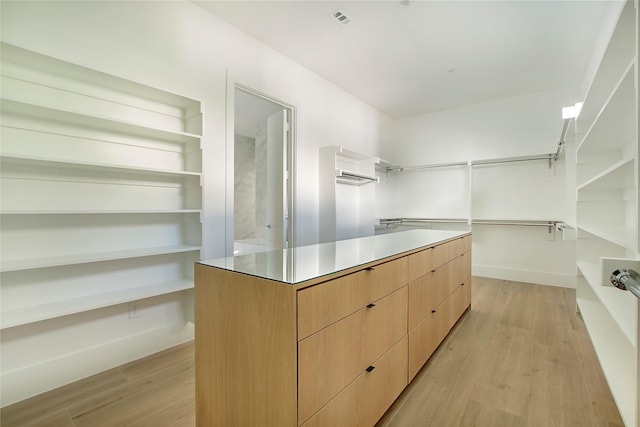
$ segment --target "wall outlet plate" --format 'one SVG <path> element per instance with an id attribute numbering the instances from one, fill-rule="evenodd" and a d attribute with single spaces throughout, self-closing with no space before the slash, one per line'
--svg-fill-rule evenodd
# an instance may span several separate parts
<path id="1" fill-rule="evenodd" d="M 128 305 L 129 311 L 128 315 L 130 320 L 136 318 L 140 317 L 139 307 L 139 303 L 140 302 L 136 301 L 134 302 L 130 302 Z"/>

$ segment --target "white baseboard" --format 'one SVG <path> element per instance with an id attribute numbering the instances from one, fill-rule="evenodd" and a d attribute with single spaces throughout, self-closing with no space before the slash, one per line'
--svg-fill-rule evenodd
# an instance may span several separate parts
<path id="1" fill-rule="evenodd" d="M 0 380 L 1 388 L 1 407 L 5 406 L 87 377 L 194 339 L 194 327 L 191 322 L 164 326 L 159 328 L 128 336 L 75 352 L 3 373 Z"/>
<path id="2" fill-rule="evenodd" d="M 571 275 L 546 272 L 504 268 L 491 266 L 479 265 L 474 264 L 472 267 L 472 275 L 480 277 L 485 277 L 513 281 L 569 288 L 576 288 L 576 275 Z"/>

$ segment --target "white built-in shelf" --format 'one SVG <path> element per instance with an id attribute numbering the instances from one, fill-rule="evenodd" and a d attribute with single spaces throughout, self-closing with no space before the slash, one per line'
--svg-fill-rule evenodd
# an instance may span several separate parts
<path id="1" fill-rule="evenodd" d="M 577 148 L 578 162 L 583 153 L 611 151 L 620 150 L 633 141 L 634 136 L 635 92 L 634 62 L 630 62 L 610 97 L 605 103 Z M 601 143 L 606 140 L 606 144 Z"/>
<path id="2" fill-rule="evenodd" d="M 200 257 L 202 230 L 202 102 L 180 95 L 2 43 L 1 94 L 0 106 L 3 147 L 0 155 L 3 201 L 0 211 L 3 241 L 0 265 L 2 293 L 1 328 L 7 328 L 193 288 L 192 265 Z"/>
<path id="3" fill-rule="evenodd" d="M 103 215 L 101 214 L 114 215 L 145 214 L 145 215 L 154 214 L 158 214 L 162 215 L 167 214 L 194 214 L 203 212 L 199 209 L 179 209 L 175 210 L 36 210 L 20 210 L 10 211 L 6 210 L 0 211 L 0 215 L 82 215 Z"/>
<path id="4" fill-rule="evenodd" d="M 5 310 L 0 313 L 0 328 L 4 329 L 82 312 L 152 297 L 190 289 L 194 287 L 192 279 L 184 279 L 139 286 L 88 295 L 17 308 Z"/>
<path id="5" fill-rule="evenodd" d="M 0 159 L 3 163 L 9 163 L 28 166 L 51 165 L 82 170 L 104 170 L 116 173 L 122 173 L 122 172 L 146 175 L 165 176 L 193 176 L 198 177 L 203 174 L 196 172 L 145 168 L 134 166 L 110 164 L 94 162 L 88 162 L 40 157 L 1 154 Z"/>
<path id="6" fill-rule="evenodd" d="M 633 296 L 618 289 L 611 286 L 604 286 L 601 282 L 601 267 L 599 263 L 592 263 L 584 261 L 577 262 L 578 268 L 593 291 L 601 302 L 608 310 L 618 326 L 631 345 L 636 346 L 636 324 L 628 321 L 629 317 L 635 317 L 636 311 L 636 304 Z"/>
<path id="7" fill-rule="evenodd" d="M 576 151 L 577 204 L 576 209 L 577 226 L 576 255 L 578 271 L 585 277 L 578 277 L 576 300 L 602 368 L 625 425 L 637 425 L 638 407 L 638 351 L 637 347 L 638 301 L 631 293 L 614 288 L 607 283 L 610 271 L 603 271 L 602 262 L 608 258 L 631 259 L 638 255 L 638 190 L 637 163 L 639 158 L 638 147 L 638 89 L 636 85 L 638 40 L 637 35 L 638 10 L 636 0 L 627 0 L 611 6 L 620 8 L 620 14 L 608 44 L 590 86 L 581 111 L 576 120 L 576 132 L 578 143 Z"/>
<path id="8" fill-rule="evenodd" d="M 635 163 L 633 158 L 628 158 L 618 162 L 596 175 L 583 184 L 577 187 L 578 192 L 589 190 L 600 191 L 623 190 L 635 186 L 634 174 L 635 172 Z M 578 199 L 580 202 L 580 195 Z"/>
<path id="9" fill-rule="evenodd" d="M 628 234 L 628 229 L 623 225 L 617 225 L 598 223 L 583 223 L 578 224 L 578 229 L 586 232 L 594 236 L 619 246 L 622 247 L 631 249 L 634 245 L 633 241 L 634 237 Z"/>
<path id="10" fill-rule="evenodd" d="M 4 272 L 15 271 L 62 266 L 98 262 L 110 261 L 160 255 L 199 251 L 202 247 L 190 245 L 173 245 L 171 246 L 156 247 L 94 253 L 84 253 L 29 259 L 24 259 L 10 260 L 4 259 L 0 265 L 0 271 Z"/>
<path id="11" fill-rule="evenodd" d="M 597 71 L 589 87 L 587 96 L 577 121 L 578 128 L 585 130 L 589 128 L 613 91 L 616 83 L 636 53 L 636 47 L 633 41 L 636 37 L 636 21 L 633 1 L 622 2 L 619 19 Z"/>
<path id="12" fill-rule="evenodd" d="M 7 62 L 3 64 L 2 75 L 40 84 L 65 91 L 107 100 L 167 115 L 179 115 L 178 110 L 186 111 L 199 108 L 200 103 L 190 98 L 158 88 L 99 71 L 59 59 L 44 55 L 6 43 L 2 43 L 2 53 Z"/>
<path id="13" fill-rule="evenodd" d="M 117 120 L 113 118 L 96 115 L 88 115 L 80 112 L 57 109 L 26 103 L 16 100 L 3 98 L 1 102 L 2 113 L 23 116 L 27 116 L 34 119 L 45 121 L 55 121 L 82 128 L 89 127 L 111 131 L 118 133 L 147 137 L 165 141 L 178 142 L 186 144 L 193 144 L 199 146 L 202 135 L 148 126 L 133 121 Z"/>

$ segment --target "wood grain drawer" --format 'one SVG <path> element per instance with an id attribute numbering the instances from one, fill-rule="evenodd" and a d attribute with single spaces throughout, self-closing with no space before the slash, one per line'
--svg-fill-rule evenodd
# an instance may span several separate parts
<path id="1" fill-rule="evenodd" d="M 450 286 L 450 267 L 448 263 L 431 271 L 420 278 L 409 283 L 408 290 L 409 295 L 408 310 L 408 329 L 410 330 L 423 319 L 449 295 L 451 291 Z"/>
<path id="2" fill-rule="evenodd" d="M 354 381 L 304 424 L 303 427 L 359 426 L 368 427 L 374 426 L 399 395 L 407 384 L 407 337 L 405 336 L 394 345 L 389 351 L 371 365 L 375 368 L 371 372 L 363 371 Z"/>
<path id="3" fill-rule="evenodd" d="M 464 255 L 460 255 L 448 262 L 449 278 L 447 289 L 447 295 L 451 293 L 457 289 L 464 280 Z"/>
<path id="4" fill-rule="evenodd" d="M 352 381 L 384 353 L 407 332 L 407 286 L 375 302 L 375 306 L 362 309 L 301 341 L 298 344 L 298 417 L 300 423 L 305 421 Z"/>
<path id="5" fill-rule="evenodd" d="M 385 263 L 311 287 L 300 290 L 297 294 L 298 308 L 298 341 L 341 319 L 407 284 L 407 256 L 398 259 Z"/>
<path id="6" fill-rule="evenodd" d="M 432 262 L 432 267 L 436 268 L 444 264 L 449 261 L 450 257 L 450 248 L 453 242 L 447 242 L 433 247 Z"/>
<path id="7" fill-rule="evenodd" d="M 467 280 L 456 288 L 456 289 L 450 296 L 447 301 L 449 306 L 448 311 L 449 316 L 448 325 L 449 329 L 453 326 L 464 312 L 470 305 L 471 301 L 471 285 L 470 280 Z"/>
<path id="8" fill-rule="evenodd" d="M 432 255 L 433 257 L 433 248 L 428 248 L 421 251 L 410 255 L 407 257 L 408 269 L 408 280 L 409 282 L 419 278 L 424 275 L 430 272 L 433 268 Z"/>
<path id="9" fill-rule="evenodd" d="M 462 264 L 463 274 L 463 281 L 465 281 L 471 277 L 472 273 L 472 255 L 471 251 L 468 251 L 463 254 L 462 258 L 463 258 Z"/>
<path id="10" fill-rule="evenodd" d="M 446 300 L 435 308 L 420 322 L 408 334 L 409 343 L 408 358 L 408 379 L 410 382 L 436 349 L 449 330 L 449 305 L 448 300 Z"/>

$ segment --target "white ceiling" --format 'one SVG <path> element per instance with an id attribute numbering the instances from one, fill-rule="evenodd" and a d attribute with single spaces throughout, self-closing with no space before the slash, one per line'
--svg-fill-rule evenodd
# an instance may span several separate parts
<path id="1" fill-rule="evenodd" d="M 411 1 L 406 7 L 399 1 L 300 1 L 212 1 L 198 2 L 202 7 L 275 49 L 393 118 L 403 117 L 534 92 L 581 85 L 607 16 L 616 6 L 612 1 L 533 1 L 521 0 L 499 1 Z M 343 27 L 333 21 L 329 15 L 341 8 L 353 21 Z"/>

